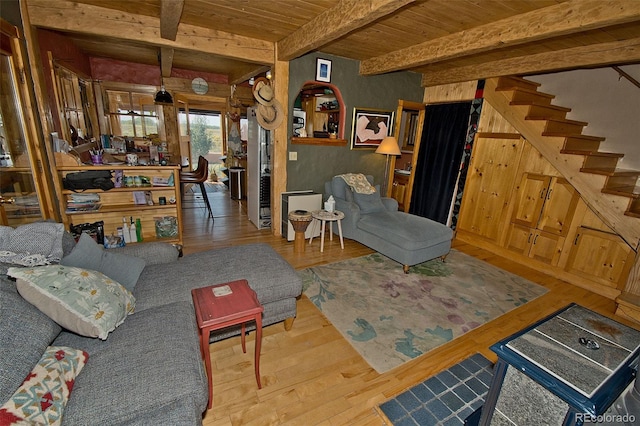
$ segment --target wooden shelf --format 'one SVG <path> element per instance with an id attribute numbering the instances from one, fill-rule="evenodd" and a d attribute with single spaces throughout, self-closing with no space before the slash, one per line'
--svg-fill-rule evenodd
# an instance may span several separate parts
<path id="1" fill-rule="evenodd" d="M 316 138 L 311 138 L 291 137 L 291 144 L 321 145 L 332 146 L 345 146 L 347 143 L 347 139 Z"/>
<path id="2" fill-rule="evenodd" d="M 63 221 L 67 227 L 72 223 L 103 221 L 105 235 L 115 234 L 118 227 L 122 226 L 123 217 L 132 217 L 141 221 L 143 236 L 143 242 L 154 241 L 161 241 L 173 243 L 182 243 L 182 214 L 181 209 L 180 166 L 175 165 L 167 166 L 154 165 L 150 166 L 139 166 L 112 165 L 82 166 L 57 166 L 59 181 L 67 174 L 73 172 L 92 170 L 124 170 L 124 176 L 145 175 L 151 180 L 155 177 L 169 178 L 170 173 L 174 175 L 174 186 L 134 186 L 114 188 L 108 190 L 92 189 L 76 192 L 61 188 L 59 200 L 61 210 L 64 211 Z M 83 194 L 100 194 L 100 208 L 96 210 L 84 211 L 67 211 L 67 202 L 75 195 Z M 169 217 L 176 217 L 178 228 L 177 236 L 163 239 L 157 238 L 155 225 L 157 217 Z M 133 192 L 152 192 L 153 205 L 134 203 Z M 164 197 L 168 201 L 175 198 L 175 203 L 159 204 L 160 197 Z"/>
<path id="3" fill-rule="evenodd" d="M 122 170 L 127 171 L 127 170 L 140 172 L 142 170 L 155 170 L 153 171 L 162 170 L 180 170 L 182 166 L 176 165 L 170 165 L 162 166 L 158 165 L 136 166 L 131 166 L 124 164 L 119 165 L 117 164 L 109 164 L 107 165 L 94 165 L 72 166 L 58 166 L 57 169 L 59 171 L 75 171 L 98 170 Z"/>
<path id="4" fill-rule="evenodd" d="M 147 191 L 175 191 L 175 186 L 140 186 L 138 187 L 127 187 L 113 188 L 106 191 L 99 189 L 88 189 L 80 191 L 64 190 L 61 192 L 66 195 L 73 194 L 98 193 L 108 193 L 124 192 Z"/>
<path id="5" fill-rule="evenodd" d="M 164 205 L 156 204 L 153 205 L 119 204 L 104 206 L 103 204 L 98 210 L 80 211 L 74 211 L 72 212 L 68 211 L 64 212 L 69 215 L 92 214 L 101 214 L 115 212 L 135 211 L 154 210 L 168 209 L 169 210 L 175 210 L 175 204 L 168 204 Z"/>

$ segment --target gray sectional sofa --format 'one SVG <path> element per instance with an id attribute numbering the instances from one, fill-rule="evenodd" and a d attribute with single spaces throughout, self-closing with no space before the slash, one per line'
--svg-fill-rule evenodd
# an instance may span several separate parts
<path id="1" fill-rule="evenodd" d="M 77 377 L 62 416 L 62 425 L 144 425 L 157 424 L 186 425 L 201 424 L 208 397 L 207 380 L 202 361 L 190 289 L 240 279 L 247 279 L 264 307 L 263 326 L 289 319 L 288 326 L 296 314 L 296 297 L 301 294 L 301 281 L 293 268 L 267 244 L 253 244 L 195 253 L 178 258 L 178 251 L 168 243 L 145 243 L 118 249 L 130 256 L 142 258 L 146 263 L 132 292 L 136 303 L 135 311 L 104 340 L 81 336 L 64 329 L 21 297 L 16 288 L 16 282 L 6 276 L 7 264 L 0 264 L 0 399 L 0 405 L 8 401 L 49 345 L 62 346 L 84 350 L 88 355 L 88 361 Z M 214 336 L 212 340 L 221 339 L 238 331 L 229 330 Z M 67 245 L 65 253 L 70 251 L 72 243 Z"/>

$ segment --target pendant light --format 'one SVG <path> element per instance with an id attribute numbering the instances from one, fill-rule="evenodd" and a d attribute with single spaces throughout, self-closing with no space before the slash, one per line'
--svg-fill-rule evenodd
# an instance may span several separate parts
<path id="1" fill-rule="evenodd" d="M 166 91 L 163 82 L 163 78 L 162 81 L 161 90 L 157 92 L 154 99 L 154 103 L 158 105 L 168 105 L 172 106 L 173 105 L 173 101 L 172 97 L 169 92 Z"/>

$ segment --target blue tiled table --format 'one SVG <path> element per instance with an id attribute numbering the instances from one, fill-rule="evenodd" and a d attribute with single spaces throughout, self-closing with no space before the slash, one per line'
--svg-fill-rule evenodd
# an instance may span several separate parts
<path id="1" fill-rule="evenodd" d="M 500 357 L 495 367 L 493 380 L 482 411 L 481 425 L 528 425 L 532 424 L 561 425 L 580 425 L 584 416 L 600 416 L 620 394 L 635 376 L 640 352 L 640 332 L 575 304 L 572 304 L 522 331 L 490 347 Z"/>

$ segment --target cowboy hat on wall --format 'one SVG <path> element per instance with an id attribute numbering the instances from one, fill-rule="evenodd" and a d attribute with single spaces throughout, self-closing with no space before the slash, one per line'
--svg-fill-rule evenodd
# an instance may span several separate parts
<path id="1" fill-rule="evenodd" d="M 259 78 L 255 80 L 252 91 L 254 97 L 258 103 L 256 111 L 256 117 L 260 126 L 267 130 L 274 130 L 281 124 L 284 118 L 284 111 L 279 101 L 275 99 L 274 93 L 267 79 L 263 78 Z"/>

